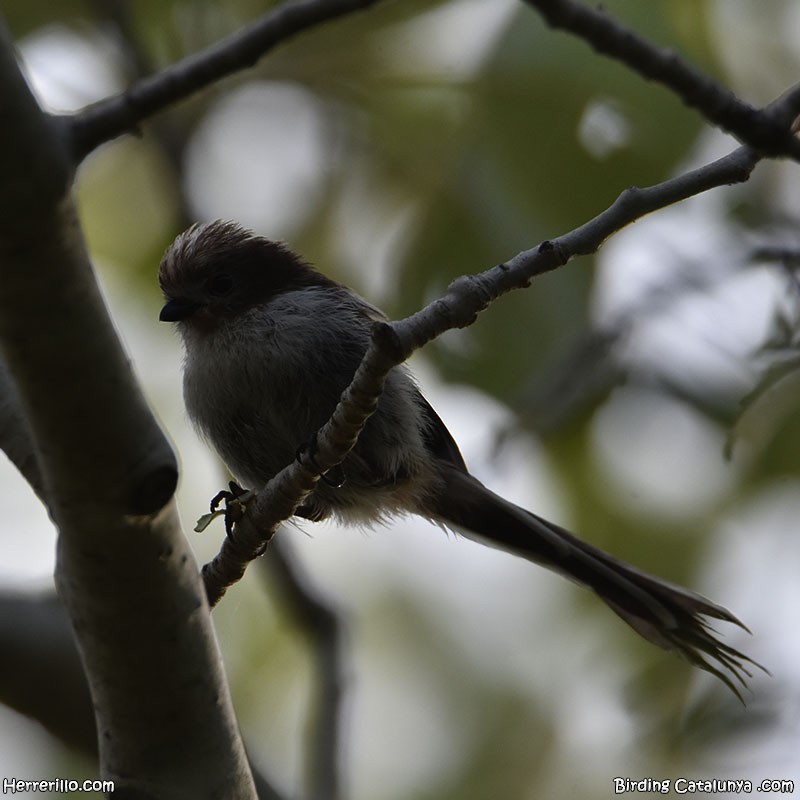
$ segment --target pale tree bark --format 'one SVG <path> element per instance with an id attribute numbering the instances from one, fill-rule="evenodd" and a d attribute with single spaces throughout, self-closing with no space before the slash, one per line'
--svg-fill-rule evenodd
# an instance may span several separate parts
<path id="1" fill-rule="evenodd" d="M 3 192 L 0 219 L 0 344 L 29 427 L 16 429 L 18 453 L 28 431 L 41 482 L 39 486 L 58 530 L 56 582 L 77 638 L 95 706 L 102 776 L 114 780 L 121 795 L 132 797 L 255 797 L 255 790 L 234 717 L 202 585 L 190 550 L 180 530 L 172 497 L 178 475 L 174 455 L 144 401 L 102 302 L 82 239 L 71 194 L 72 164 L 57 125 L 40 110 L 18 70 L 9 37 L 3 32 L 0 56 L 0 155 Z"/>

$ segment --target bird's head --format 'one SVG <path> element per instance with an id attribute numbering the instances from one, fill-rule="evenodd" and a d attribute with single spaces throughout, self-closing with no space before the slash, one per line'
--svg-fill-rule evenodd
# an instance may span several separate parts
<path id="1" fill-rule="evenodd" d="M 205 329 L 214 327 L 222 321 L 242 314 L 254 307 L 262 305 L 279 293 L 311 286 L 331 286 L 335 283 L 319 273 L 284 245 L 254 234 L 234 222 L 218 220 L 209 223 L 195 224 L 177 237 L 164 254 L 159 271 L 159 283 L 166 300 L 159 317 L 161 321 L 183 323 Z"/>

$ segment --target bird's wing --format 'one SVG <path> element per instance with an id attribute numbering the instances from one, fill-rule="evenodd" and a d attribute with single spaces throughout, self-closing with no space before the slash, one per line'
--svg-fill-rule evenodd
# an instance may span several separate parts
<path id="1" fill-rule="evenodd" d="M 469 473 L 457 444 L 442 420 L 424 396 L 417 391 L 417 401 L 421 410 L 425 425 L 423 433 L 426 445 L 430 453 L 438 459 L 447 463 L 461 472 Z"/>

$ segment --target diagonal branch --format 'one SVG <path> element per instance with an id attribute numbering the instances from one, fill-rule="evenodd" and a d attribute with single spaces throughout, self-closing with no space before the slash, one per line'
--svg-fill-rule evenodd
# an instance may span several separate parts
<path id="1" fill-rule="evenodd" d="M 235 535 L 226 537 L 217 556 L 203 567 L 202 573 L 210 606 L 214 607 L 229 587 L 242 578 L 249 563 L 263 553 L 265 544 L 269 542 L 280 524 L 294 514 L 299 506 L 313 491 L 321 475 L 340 463 L 355 444 L 364 425 L 376 408 L 386 377 L 391 369 L 409 356 L 412 350 L 402 351 L 392 324 L 378 323 L 375 328 L 371 343 L 350 385 L 344 392 L 331 418 L 317 435 L 317 449 L 313 460 L 297 459 L 271 479 L 264 490 L 237 507 L 242 513 L 235 526 Z"/>
<path id="2" fill-rule="evenodd" d="M 716 187 L 747 181 L 761 156 L 749 147 L 740 147 L 723 158 L 677 177 L 647 188 L 631 188 L 623 192 L 608 209 L 575 230 L 551 241 L 546 241 L 483 273 L 455 279 L 445 295 L 406 319 L 390 323 L 376 323 L 370 345 L 350 385 L 343 394 L 330 420 L 318 433 L 314 465 L 299 458 L 275 476 L 262 491 L 247 503 L 235 529 L 235 535 L 225 539 L 218 555 L 202 569 L 210 605 L 215 605 L 229 587 L 243 576 L 248 563 L 259 555 L 281 522 L 289 518 L 314 488 L 320 476 L 343 460 L 355 443 L 366 421 L 375 409 L 389 371 L 409 357 L 411 353 L 450 329 L 467 327 L 495 299 L 514 289 L 528 287 L 533 277 L 564 265 L 575 256 L 593 253 L 614 233 L 651 212 Z"/>
<path id="3" fill-rule="evenodd" d="M 100 101 L 73 115 L 61 118 L 65 126 L 73 159 L 77 164 L 96 147 L 119 136 L 136 130 L 142 121 L 220 80 L 224 77 L 253 66 L 271 49 L 300 33 L 330 20 L 374 5 L 381 0 L 299 0 L 285 3 L 242 29 L 198 53 L 191 55 L 159 72 L 136 83 L 123 93 Z"/>
<path id="4" fill-rule="evenodd" d="M 570 32 L 585 40 L 598 52 L 616 59 L 647 79 L 660 83 L 676 93 L 686 105 L 699 111 L 713 124 L 767 156 L 788 156 L 800 161 L 800 144 L 790 128 L 794 118 L 786 119 L 773 105 L 763 109 L 757 109 L 688 64 L 673 51 L 659 48 L 609 16 L 601 8 L 593 9 L 572 0 L 524 0 L 527 4 L 536 8 L 550 26 Z"/>

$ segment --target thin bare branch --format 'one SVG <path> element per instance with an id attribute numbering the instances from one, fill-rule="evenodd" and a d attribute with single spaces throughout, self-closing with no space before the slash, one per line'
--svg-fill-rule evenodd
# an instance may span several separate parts
<path id="1" fill-rule="evenodd" d="M 271 49 L 300 33 L 328 21 L 374 5 L 381 0 L 300 0 L 285 3 L 244 28 L 198 53 L 194 54 L 135 84 L 123 93 L 91 105 L 76 114 L 63 118 L 73 158 L 77 164 L 96 147 L 119 136 L 136 130 L 144 120 L 207 87 L 224 77 L 254 66 Z"/>
<path id="2" fill-rule="evenodd" d="M 596 51 L 618 60 L 647 79 L 660 83 L 676 93 L 687 106 L 697 109 L 710 122 L 766 156 L 789 156 L 796 160 L 800 159 L 800 143 L 791 129 L 794 118 L 786 119 L 772 106 L 760 110 L 738 98 L 735 94 L 688 64 L 673 51 L 658 47 L 612 18 L 601 8 L 591 8 L 573 0 L 524 0 L 540 13 L 551 27 L 567 31 L 587 41 Z"/>
<path id="3" fill-rule="evenodd" d="M 508 261 L 482 273 L 459 278 L 452 283 L 445 295 L 404 320 L 376 324 L 370 346 L 350 385 L 345 391 L 330 420 L 318 433 L 314 465 L 298 459 L 275 476 L 264 489 L 248 502 L 232 536 L 225 539 L 218 555 L 202 569 L 210 605 L 214 605 L 230 586 L 243 576 L 248 562 L 258 556 L 281 522 L 289 518 L 314 488 L 320 476 L 341 462 L 354 445 L 363 426 L 376 407 L 388 372 L 418 349 L 448 330 L 469 326 L 481 311 L 500 296 L 514 289 L 527 287 L 535 276 L 564 265 L 575 256 L 589 254 L 598 250 L 609 236 L 651 212 L 713 188 L 746 181 L 761 157 L 749 147 L 741 147 L 723 158 L 677 177 L 647 188 L 631 188 L 623 192 L 610 207 L 593 219 L 569 233 L 519 254 Z"/>
<path id="4" fill-rule="evenodd" d="M 317 449 L 313 461 L 298 458 L 274 477 L 263 491 L 258 493 L 241 508 L 242 514 L 235 527 L 235 536 L 226 537 L 217 556 L 203 567 L 202 572 L 209 603 L 213 608 L 229 587 L 241 579 L 249 563 L 260 555 L 280 524 L 294 514 L 300 504 L 314 489 L 321 475 L 340 463 L 355 444 L 364 425 L 375 409 L 388 372 L 411 354 L 400 351 L 392 325 L 378 324 L 371 344 L 350 385 L 345 391 L 330 420 L 320 431 L 317 438 Z"/>

